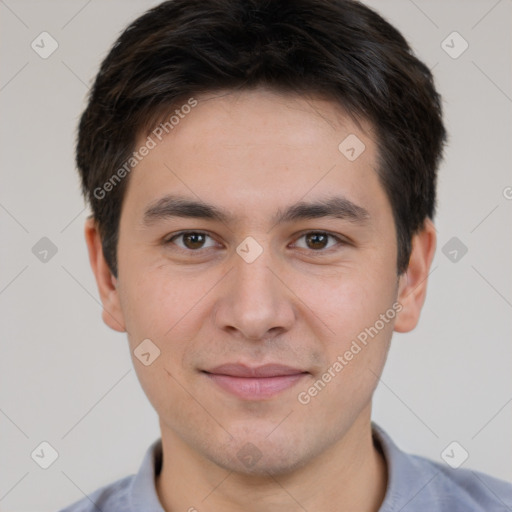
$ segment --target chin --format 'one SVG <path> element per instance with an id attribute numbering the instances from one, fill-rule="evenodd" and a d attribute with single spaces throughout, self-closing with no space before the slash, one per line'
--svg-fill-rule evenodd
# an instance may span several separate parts
<path id="1" fill-rule="evenodd" d="M 268 440 L 268 433 L 259 437 L 254 435 L 241 437 L 224 446 L 220 446 L 216 453 L 210 453 L 207 457 L 221 467 L 225 469 L 242 475 L 259 476 L 264 477 L 285 475 L 305 465 L 310 458 L 306 452 L 292 436 L 283 436 Z"/>

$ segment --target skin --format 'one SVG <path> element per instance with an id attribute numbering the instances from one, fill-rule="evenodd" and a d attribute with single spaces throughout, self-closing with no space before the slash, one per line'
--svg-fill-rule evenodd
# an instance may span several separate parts
<path id="1" fill-rule="evenodd" d="M 377 511 L 383 500 L 387 483 L 386 463 L 371 440 L 371 399 L 384 365 L 393 331 L 408 332 L 416 326 L 426 295 L 427 279 L 436 244 L 435 228 L 430 220 L 413 239 L 413 249 L 408 270 L 399 277 L 396 272 L 397 245 L 391 206 L 376 174 L 376 148 L 371 124 L 361 121 L 358 125 L 336 104 L 321 98 L 278 94 L 262 88 L 243 92 L 198 96 L 198 105 L 132 170 L 121 213 L 118 249 L 118 278 L 112 276 L 103 256 L 97 226 L 92 218 L 86 222 L 85 233 L 91 263 L 104 307 L 103 319 L 114 331 L 127 332 L 134 365 L 142 387 L 159 416 L 164 454 L 162 471 L 155 485 L 164 510 L 254 511 L 337 510 Z M 219 388 L 201 371 L 228 362 L 242 362 L 254 366 L 275 362 L 310 372 L 295 385 L 266 400 L 243 400 Z M 274 224 L 271 220 L 276 211 L 297 202 L 328 197 L 336 193 L 367 209 L 371 219 L 364 225 L 329 217 Z M 226 208 L 234 219 L 228 222 L 190 218 L 165 218 L 146 228 L 142 220 L 146 206 L 166 194 L 178 194 Z M 376 322 L 397 300 L 403 309 L 307 404 L 298 403 L 297 394 L 306 390 L 347 350 L 359 333 Z M 365 143 L 366 150 L 352 163 L 337 148 L 348 134 L 355 134 Z M 264 249 L 261 255 L 250 265 L 236 253 L 237 246 L 249 235 Z M 145 367 L 132 353 L 148 337 L 162 352 L 153 363 Z M 170 236 L 182 230 L 199 230 L 212 236 L 204 239 L 204 248 L 181 237 L 169 243 Z M 305 235 L 312 231 L 326 231 L 347 241 L 344 245 L 333 239 L 316 246 Z M 236 454 L 250 442 L 262 457 L 250 468 Z M 145 141 L 145 135 L 139 136 L 137 148 Z"/>

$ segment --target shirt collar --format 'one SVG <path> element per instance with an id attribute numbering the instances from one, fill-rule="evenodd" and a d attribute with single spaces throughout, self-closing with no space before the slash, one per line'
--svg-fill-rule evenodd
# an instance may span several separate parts
<path id="1" fill-rule="evenodd" d="M 391 512 L 395 510 L 399 510 L 409 502 L 437 476 L 438 472 L 432 467 L 417 464 L 416 459 L 400 450 L 385 431 L 372 421 L 372 437 L 376 448 L 380 450 L 384 457 L 387 468 L 388 479 L 385 498 L 378 512 Z M 130 501 L 131 509 L 135 512 L 165 512 L 158 498 L 156 490 L 156 477 L 161 472 L 163 454 L 161 438 L 153 442 L 146 453 L 138 473 L 134 477 L 130 491 Z"/>
<path id="2" fill-rule="evenodd" d="M 131 510 L 135 512 L 165 512 L 158 498 L 156 487 L 156 476 L 158 476 L 161 470 L 163 453 L 162 448 L 162 443 L 161 438 L 153 442 L 147 451 L 145 455 L 139 471 L 135 476 L 131 486 L 129 498 Z"/>
<path id="3" fill-rule="evenodd" d="M 419 508 L 423 504 L 433 503 L 432 498 L 428 484 L 438 476 L 440 472 L 433 465 L 427 464 L 418 457 L 406 453 L 399 449 L 387 433 L 372 421 L 372 435 L 375 445 L 382 453 L 386 462 L 388 477 L 385 497 L 378 512 L 391 512 L 404 509 L 408 503 L 414 501 L 414 506 Z"/>

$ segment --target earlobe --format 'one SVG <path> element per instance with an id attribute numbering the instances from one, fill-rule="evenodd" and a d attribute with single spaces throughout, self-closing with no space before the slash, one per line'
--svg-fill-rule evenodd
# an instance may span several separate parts
<path id="1" fill-rule="evenodd" d="M 104 322 L 112 329 L 119 332 L 126 332 L 125 324 L 119 298 L 118 285 L 118 280 L 111 272 L 109 267 L 104 257 L 100 234 L 95 219 L 89 216 L 85 223 L 84 233 L 89 255 L 89 260 L 95 277 L 103 307 L 102 317 Z"/>
<path id="2" fill-rule="evenodd" d="M 430 268 L 435 253 L 436 243 L 436 230 L 431 220 L 427 219 L 422 230 L 414 235 L 412 241 L 412 249 L 408 267 L 405 273 L 400 276 L 397 300 L 402 305 L 402 309 L 398 315 L 394 327 L 395 332 L 408 332 L 414 329 L 418 323 L 421 311 L 426 297 L 426 293 Z"/>

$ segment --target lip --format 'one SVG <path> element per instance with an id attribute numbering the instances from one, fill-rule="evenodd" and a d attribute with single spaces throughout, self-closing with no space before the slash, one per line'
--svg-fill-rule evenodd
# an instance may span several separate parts
<path id="1" fill-rule="evenodd" d="M 268 364 L 256 367 L 252 367 L 236 363 L 230 363 L 221 365 L 204 372 L 207 377 L 223 390 L 242 399 L 249 400 L 261 400 L 270 398 L 287 389 L 291 388 L 300 380 L 305 377 L 309 373 L 300 369 L 278 364 Z"/>
<path id="2" fill-rule="evenodd" d="M 221 375 L 225 375 L 235 377 L 251 377 L 255 378 L 272 377 L 293 375 L 303 373 L 308 373 L 303 370 L 285 365 L 277 364 L 267 364 L 255 367 L 253 367 L 240 363 L 227 363 L 208 370 L 207 373 Z"/>

